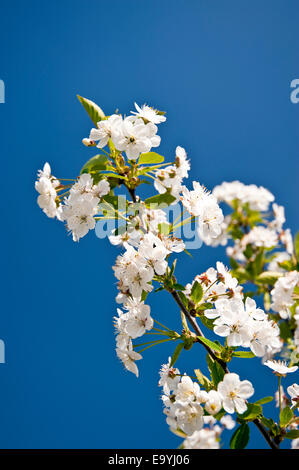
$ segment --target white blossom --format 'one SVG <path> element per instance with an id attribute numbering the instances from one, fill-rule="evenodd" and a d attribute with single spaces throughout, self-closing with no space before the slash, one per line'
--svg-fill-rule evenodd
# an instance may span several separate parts
<path id="1" fill-rule="evenodd" d="M 298 366 L 296 366 L 288 367 L 287 363 L 282 361 L 277 361 L 273 360 L 273 361 L 268 360 L 263 364 L 265 365 L 273 370 L 275 374 L 284 376 L 285 375 L 288 373 L 292 373 L 296 371 L 298 368 Z"/>
<path id="2" fill-rule="evenodd" d="M 108 143 L 110 137 L 115 142 L 121 131 L 122 117 L 119 115 L 113 114 L 107 119 L 103 119 L 97 123 L 97 128 L 92 128 L 90 134 L 89 139 L 94 142 L 98 141 L 97 147 L 101 148 L 105 147 Z"/>
<path id="3" fill-rule="evenodd" d="M 218 436 L 217 432 L 214 429 L 204 428 L 202 430 L 196 431 L 190 436 L 185 439 L 183 443 L 183 449 L 219 449 L 220 447 Z"/>
<path id="4" fill-rule="evenodd" d="M 38 197 L 37 202 L 39 206 L 48 217 L 52 218 L 56 217 L 61 221 L 61 208 L 58 201 L 57 194 L 57 187 L 61 184 L 55 177 L 51 175 L 51 169 L 50 164 L 46 162 L 42 170 L 38 170 L 38 178 L 35 183 L 35 187 L 36 191 L 40 194 Z"/>
<path id="5" fill-rule="evenodd" d="M 158 111 L 144 104 L 141 108 L 135 102 L 134 104 L 137 112 L 132 112 L 132 114 L 143 119 L 144 119 L 145 123 L 150 122 L 154 124 L 159 124 L 166 121 L 166 117 Z"/>
<path id="6" fill-rule="evenodd" d="M 235 411 L 240 414 L 244 413 L 247 409 L 246 399 L 250 397 L 254 394 L 254 389 L 251 383 L 247 380 L 241 381 L 238 375 L 234 373 L 225 374 L 223 381 L 218 384 L 217 390 L 220 395 L 223 402 L 223 408 L 227 413 L 231 414 Z"/>

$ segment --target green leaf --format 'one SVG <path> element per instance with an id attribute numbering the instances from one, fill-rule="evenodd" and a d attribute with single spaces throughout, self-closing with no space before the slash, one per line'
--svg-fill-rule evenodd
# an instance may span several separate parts
<path id="1" fill-rule="evenodd" d="M 141 297 L 141 301 L 143 301 L 143 303 L 146 299 L 148 294 L 148 292 L 143 290 L 142 293 Z"/>
<path id="2" fill-rule="evenodd" d="M 225 374 L 224 370 L 222 368 L 218 362 L 212 360 L 208 353 L 207 358 L 207 363 L 211 376 L 212 381 L 215 387 L 217 387 L 220 382 L 222 381 Z"/>
<path id="3" fill-rule="evenodd" d="M 231 267 L 233 269 L 238 269 L 239 267 L 239 263 L 233 258 L 229 258 Z"/>
<path id="4" fill-rule="evenodd" d="M 208 392 L 212 387 L 211 381 L 205 376 L 203 375 L 199 369 L 195 369 L 194 371 L 198 381 Z"/>
<path id="5" fill-rule="evenodd" d="M 142 153 L 139 158 L 138 163 L 141 164 L 158 164 L 163 162 L 164 161 L 164 157 L 155 152 L 149 152 L 145 153 Z"/>
<path id="6" fill-rule="evenodd" d="M 275 436 L 277 431 L 277 426 L 275 422 L 274 422 L 272 418 L 270 418 L 270 419 L 263 416 L 261 418 L 261 422 L 270 430 L 272 431 Z"/>
<path id="7" fill-rule="evenodd" d="M 250 351 L 234 351 L 232 355 L 235 357 L 242 358 L 252 358 L 257 357 Z"/>
<path id="8" fill-rule="evenodd" d="M 295 253 L 298 261 L 299 259 L 299 232 L 295 235 L 294 239 L 294 243 Z"/>
<path id="9" fill-rule="evenodd" d="M 177 347 L 176 347 L 171 359 L 170 366 L 171 368 L 174 365 L 178 358 L 180 354 L 184 347 L 184 342 L 183 344 L 182 342 L 178 344 Z"/>
<path id="10" fill-rule="evenodd" d="M 265 271 L 257 276 L 256 281 L 259 283 L 263 284 L 267 284 L 274 285 L 278 278 L 282 276 L 283 274 L 284 273 L 277 272 Z"/>
<path id="11" fill-rule="evenodd" d="M 176 200 L 176 198 L 170 194 L 166 192 L 166 193 L 161 194 L 148 198 L 144 201 L 147 208 L 153 208 L 157 209 L 160 206 L 168 206 Z"/>
<path id="12" fill-rule="evenodd" d="M 250 432 L 248 424 L 245 423 L 238 427 L 234 433 L 230 441 L 230 448 L 233 449 L 244 449 L 247 445 L 249 441 L 249 436 Z"/>
<path id="13" fill-rule="evenodd" d="M 290 408 L 290 407 L 287 406 L 281 410 L 280 417 L 280 426 L 282 427 L 286 427 L 292 419 L 293 417 L 293 412 Z"/>
<path id="14" fill-rule="evenodd" d="M 77 95 L 78 98 L 81 103 L 95 126 L 97 126 L 97 123 L 105 118 L 105 115 L 101 108 L 92 101 L 83 97 L 79 95 Z"/>
<path id="15" fill-rule="evenodd" d="M 247 421 L 251 421 L 258 417 L 260 415 L 262 415 L 262 408 L 260 404 L 249 404 L 251 403 L 247 404 L 247 410 L 242 414 L 238 414 L 238 417 L 243 420 Z"/>
<path id="16" fill-rule="evenodd" d="M 193 284 L 191 291 L 191 295 L 190 296 L 192 301 L 196 304 L 200 302 L 203 296 L 203 289 L 201 284 L 196 281 Z"/>
<path id="17" fill-rule="evenodd" d="M 288 439 L 294 439 L 299 438 L 299 430 L 292 430 L 288 432 L 287 432 L 284 437 Z"/>
<path id="18" fill-rule="evenodd" d="M 159 233 L 166 235 L 168 235 L 170 233 L 172 225 L 165 222 L 161 222 L 163 223 L 158 224 L 158 227 Z"/>
<path id="19" fill-rule="evenodd" d="M 221 353 L 224 348 L 221 345 L 217 344 L 206 338 L 201 336 L 197 336 L 199 342 L 203 343 L 208 346 L 213 350 Z"/>
<path id="20" fill-rule="evenodd" d="M 98 154 L 87 161 L 80 171 L 80 174 L 87 173 L 91 173 L 106 170 L 108 162 L 108 157 L 102 154 Z"/>
<path id="21" fill-rule="evenodd" d="M 188 300 L 184 293 L 181 291 L 179 291 L 177 292 L 181 300 L 185 307 L 188 307 Z"/>
<path id="22" fill-rule="evenodd" d="M 180 291 L 184 291 L 186 288 L 186 287 L 178 283 L 174 283 L 176 284 L 173 284 L 173 288 L 176 290 Z"/>
<path id="23" fill-rule="evenodd" d="M 205 327 L 212 331 L 213 331 L 214 327 L 214 320 L 212 319 L 208 319 L 204 314 L 200 314 L 199 316 L 200 320 Z"/>
<path id="24" fill-rule="evenodd" d="M 273 398 L 272 396 L 269 396 L 262 398 L 256 401 L 255 404 L 256 404 L 262 405 L 270 402 L 274 399 Z"/>
<path id="25" fill-rule="evenodd" d="M 295 267 L 295 266 L 292 260 L 285 260 L 287 261 L 278 262 L 278 264 L 279 266 L 287 271 L 291 271 L 296 268 Z"/>
<path id="26" fill-rule="evenodd" d="M 115 196 L 107 195 L 102 198 L 103 203 L 100 205 L 107 203 L 107 207 L 109 207 L 108 204 L 114 208 L 116 210 L 120 211 L 124 211 L 126 208 L 126 198 L 123 196 Z"/>
<path id="27" fill-rule="evenodd" d="M 287 321 L 282 321 L 279 325 L 280 333 L 280 337 L 285 341 L 292 337 L 292 331 Z"/>

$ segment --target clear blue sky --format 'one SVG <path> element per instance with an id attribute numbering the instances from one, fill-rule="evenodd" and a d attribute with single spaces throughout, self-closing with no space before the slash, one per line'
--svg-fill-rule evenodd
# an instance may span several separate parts
<path id="1" fill-rule="evenodd" d="M 81 139 L 89 134 L 90 122 L 75 97 L 77 93 L 95 100 L 108 115 L 117 108 L 126 113 L 132 110 L 133 102 L 146 103 L 167 111 L 167 122 L 161 126 L 161 153 L 172 156 L 176 145 L 185 146 L 192 161 L 191 177 L 211 188 L 224 180 L 239 180 L 266 186 L 275 194 L 277 202 L 286 206 L 288 224 L 294 232 L 298 229 L 298 192 L 299 106 L 290 102 L 290 82 L 299 76 L 298 58 L 299 42 L 298 24 L 299 4 L 294 0 L 206 1 L 192 0 L 92 0 L 12 1 L 2 0 L 0 23 L 0 77 L 6 84 L 6 104 L 0 104 L 2 223 L 1 237 L 2 261 L 0 336 L 6 343 L 6 364 L 0 366 L 0 447 L 157 448 L 176 447 L 181 441 L 167 430 L 157 385 L 159 368 L 171 352 L 168 346 L 147 350 L 140 365 L 140 379 L 124 371 L 115 356 L 112 318 L 115 313 L 116 288 L 111 266 L 118 252 L 107 240 L 100 241 L 93 232 L 76 244 L 66 235 L 63 225 L 46 218 L 37 207 L 34 182 L 37 169 L 49 160 L 57 177 L 76 176 L 84 161 L 94 153 L 81 145 Z M 224 257 L 223 250 L 204 247 L 195 252 L 192 260 L 183 257 L 179 270 L 180 282 L 186 282 Z M 253 381 L 256 388 L 256 399 L 273 392 L 276 385 L 270 370 L 265 370 L 255 361 L 237 361 L 233 366 L 240 375 Z M 151 296 L 152 315 L 170 326 L 178 326 L 178 311 L 166 294 Z M 179 361 L 178 366 L 191 374 L 194 367 L 202 367 L 204 358 L 196 347 Z M 252 447 L 264 447 L 264 440 L 252 429 Z"/>

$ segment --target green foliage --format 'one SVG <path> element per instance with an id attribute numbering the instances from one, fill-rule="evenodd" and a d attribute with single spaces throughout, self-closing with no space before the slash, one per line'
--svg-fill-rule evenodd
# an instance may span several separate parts
<path id="1" fill-rule="evenodd" d="M 271 286 L 275 284 L 278 279 L 278 278 L 282 276 L 282 273 L 278 272 L 265 271 L 257 276 L 256 278 L 256 282 L 263 284 L 270 284 Z"/>
<path id="2" fill-rule="evenodd" d="M 280 337 L 285 341 L 292 337 L 292 331 L 290 327 L 288 322 L 286 321 L 281 321 L 279 324 L 280 333 Z"/>
<path id="3" fill-rule="evenodd" d="M 98 154 L 87 161 L 82 168 L 79 174 L 88 173 L 92 174 L 101 171 L 105 171 L 107 168 L 108 160 L 107 156 L 102 154 Z"/>
<path id="4" fill-rule="evenodd" d="M 193 284 L 191 291 L 191 295 L 190 296 L 192 301 L 196 304 L 200 302 L 203 296 L 203 289 L 201 284 L 196 281 Z"/>
<path id="5" fill-rule="evenodd" d="M 211 375 L 211 379 L 215 388 L 217 388 L 218 384 L 222 381 L 225 374 L 224 370 L 223 369 L 218 362 L 214 361 L 208 354 L 207 356 L 207 364 Z"/>
<path id="6" fill-rule="evenodd" d="M 203 386 L 205 390 L 209 391 L 210 390 L 214 387 L 213 386 L 210 380 L 205 376 L 202 373 L 199 369 L 195 369 L 194 371 L 196 376 L 199 383 L 199 384 Z"/>
<path id="7" fill-rule="evenodd" d="M 250 359 L 256 357 L 251 351 L 234 351 L 232 354 L 233 357 L 244 358 Z"/>
<path id="8" fill-rule="evenodd" d="M 221 353 L 222 352 L 224 348 L 221 345 L 214 342 L 202 336 L 199 336 L 197 337 L 199 342 L 203 343 L 208 346 L 213 350 Z"/>
<path id="9" fill-rule="evenodd" d="M 250 432 L 248 424 L 244 423 L 246 424 L 241 424 L 236 430 L 233 435 L 230 441 L 230 448 L 233 449 L 244 449 L 247 445 L 249 441 L 249 436 Z"/>
<path id="10" fill-rule="evenodd" d="M 243 421 L 252 421 L 258 417 L 259 416 L 263 414 L 262 408 L 260 404 L 252 404 L 248 403 L 247 408 L 247 410 L 242 414 L 238 414 L 238 418 Z"/>
<path id="11" fill-rule="evenodd" d="M 273 397 L 272 396 L 268 396 L 263 398 L 262 398 L 256 401 L 255 404 L 257 404 L 261 405 L 266 404 L 272 401 L 273 399 Z"/>
<path id="12" fill-rule="evenodd" d="M 166 235 L 168 235 L 170 232 L 172 227 L 171 224 L 165 223 L 167 222 L 163 222 L 163 223 L 158 224 L 158 227 L 159 233 Z"/>
<path id="13" fill-rule="evenodd" d="M 164 157 L 155 152 L 148 152 L 146 153 L 142 153 L 139 158 L 138 161 L 139 164 L 156 164 L 164 162 Z"/>
<path id="14" fill-rule="evenodd" d="M 176 346 L 176 347 L 171 359 L 170 366 L 171 368 L 174 365 L 181 353 L 184 347 L 184 343 L 182 342 Z"/>
<path id="15" fill-rule="evenodd" d="M 287 406 L 281 410 L 280 415 L 280 425 L 281 427 L 285 427 L 289 424 L 293 417 L 293 412 L 290 408 L 290 407 Z"/>
<path id="16" fill-rule="evenodd" d="M 200 320 L 204 326 L 210 330 L 213 330 L 214 326 L 214 320 L 212 319 L 208 319 L 204 314 L 200 314 L 199 316 Z"/>
<path id="17" fill-rule="evenodd" d="M 176 200 L 176 198 L 169 193 L 165 193 L 161 194 L 148 198 L 144 201 L 147 208 L 157 209 L 160 206 L 168 206 Z"/>
<path id="18" fill-rule="evenodd" d="M 78 98 L 81 103 L 95 126 L 97 126 L 97 123 L 102 120 L 105 119 L 105 115 L 101 108 L 96 104 L 94 102 L 79 95 L 77 95 Z"/>
<path id="19" fill-rule="evenodd" d="M 295 439 L 299 438 L 299 430 L 290 430 L 290 431 L 286 433 L 284 437 L 288 439 Z"/>

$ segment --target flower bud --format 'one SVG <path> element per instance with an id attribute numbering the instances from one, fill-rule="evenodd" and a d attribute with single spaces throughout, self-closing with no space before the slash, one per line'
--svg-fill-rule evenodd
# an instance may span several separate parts
<path id="1" fill-rule="evenodd" d="M 85 137 L 82 141 L 83 144 L 88 147 L 95 146 L 96 146 L 96 142 L 93 140 L 86 138 Z"/>

